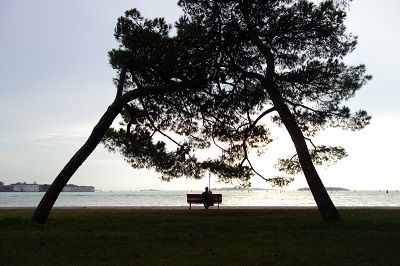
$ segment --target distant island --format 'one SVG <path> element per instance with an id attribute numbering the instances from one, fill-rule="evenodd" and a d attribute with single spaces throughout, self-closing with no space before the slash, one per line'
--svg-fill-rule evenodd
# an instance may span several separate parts
<path id="1" fill-rule="evenodd" d="M 329 191 L 349 191 L 349 189 L 338 187 L 326 187 L 326 190 Z M 299 188 L 298 191 L 310 191 L 310 188 L 306 187 L 304 188 Z"/>
<path id="2" fill-rule="evenodd" d="M 267 190 L 269 189 L 259 188 L 254 188 L 238 187 L 234 188 L 236 187 L 223 187 L 221 188 L 214 188 L 210 189 L 213 191 L 214 190 L 219 191 L 226 190 L 224 191 L 239 190 L 256 190 L 254 191 L 263 190 Z"/>
<path id="3" fill-rule="evenodd" d="M 12 184 L 6 185 L 2 182 L 0 182 L 0 192 L 46 192 L 48 189 L 50 185 L 48 184 L 39 184 L 35 183 L 31 184 L 24 182 L 19 182 Z M 63 188 L 62 192 L 94 192 L 96 187 L 92 186 L 80 186 L 73 184 L 68 184 Z"/>

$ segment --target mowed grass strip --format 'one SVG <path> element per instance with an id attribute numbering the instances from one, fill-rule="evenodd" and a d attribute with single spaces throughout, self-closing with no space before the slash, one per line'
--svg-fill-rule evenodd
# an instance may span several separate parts
<path id="1" fill-rule="evenodd" d="M 232 210 L 157 210 L 103 209 L 54 209 L 47 224 L 36 224 L 30 220 L 33 209 L 2 209 L 0 213 L 0 257 L 1 265 L 163 265 L 338 265 L 400 265 L 400 210 L 392 209 L 341 209 L 342 220 L 337 222 L 323 222 L 315 209 Z"/>

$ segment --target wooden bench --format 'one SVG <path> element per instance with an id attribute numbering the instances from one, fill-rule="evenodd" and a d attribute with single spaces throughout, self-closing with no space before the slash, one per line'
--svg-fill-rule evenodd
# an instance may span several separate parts
<path id="1" fill-rule="evenodd" d="M 202 194 L 187 194 L 187 203 L 191 204 L 190 205 L 190 210 L 191 208 L 192 203 L 195 204 L 203 204 L 203 201 Z M 218 204 L 218 208 L 219 210 L 219 205 L 221 202 L 222 204 L 222 194 L 210 194 L 211 198 L 213 204 L 216 203 Z"/>

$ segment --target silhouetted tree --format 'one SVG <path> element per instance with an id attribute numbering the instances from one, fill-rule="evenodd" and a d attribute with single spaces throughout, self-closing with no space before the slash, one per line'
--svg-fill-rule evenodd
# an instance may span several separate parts
<path id="1" fill-rule="evenodd" d="M 109 150 L 119 150 L 133 167 L 152 167 L 161 172 L 166 180 L 183 175 L 201 178 L 202 170 L 214 172 L 224 182 L 238 177 L 246 185 L 254 170 L 248 157 L 248 149 L 259 148 L 271 141 L 267 128 L 258 122 L 265 116 L 274 113 L 273 121 L 286 127 L 293 141 L 297 152 L 292 158 L 279 160 L 276 168 L 291 174 L 303 171 L 323 218 L 329 220 L 339 219 L 338 214 L 321 181 L 313 163 L 335 162 L 347 155 L 342 147 L 315 146 L 310 139 L 318 131 L 330 126 L 353 130 L 360 129 L 369 123 L 370 118 L 364 110 L 353 113 L 342 103 L 352 96 L 371 77 L 366 75 L 364 66 L 347 66 L 341 59 L 355 48 L 357 38 L 345 32 L 344 20 L 346 15 L 343 8 L 347 6 L 347 1 L 329 1 L 316 5 L 307 1 L 211 1 L 181 0 L 179 4 L 185 13 L 176 24 L 177 33 L 174 48 L 184 44 L 183 51 L 192 53 L 185 56 L 183 62 L 168 64 L 168 71 L 173 71 L 177 65 L 185 65 L 176 72 L 206 73 L 217 78 L 211 80 L 212 87 L 189 94 L 179 93 L 167 98 L 163 96 L 142 99 L 132 106 L 142 114 L 140 119 L 127 113 L 124 117 L 123 128 L 108 131 L 104 141 Z M 191 153 L 194 149 L 210 147 L 214 142 L 222 151 L 222 155 L 212 161 L 200 161 Z M 171 139 L 166 132 L 172 132 L 185 138 L 182 142 L 171 140 L 181 148 L 176 151 L 167 153 L 165 143 L 159 141 L 154 143 L 154 136 L 157 132 Z M 131 16 L 120 21 L 119 33 L 122 40 L 132 35 L 132 30 L 139 22 Z M 123 50 L 114 50 L 110 57 L 136 50 L 125 43 Z M 287 184 L 291 179 L 279 177 L 265 179 L 281 185 Z M 152 78 L 163 75 L 159 69 L 152 69 Z M 147 78 L 139 73 L 140 79 L 137 83 L 146 82 Z M 148 72 L 151 64 L 145 63 Z"/>
<path id="2" fill-rule="evenodd" d="M 328 160 L 337 160 L 347 155 L 342 147 L 313 146 L 312 141 L 310 152 L 305 141 L 318 131 L 328 126 L 337 127 L 354 130 L 362 128 L 369 123 L 370 118 L 364 110 L 351 114 L 349 108 L 343 106 L 343 102 L 351 97 L 371 77 L 366 75 L 364 65 L 348 66 L 343 62 L 342 58 L 356 47 L 356 37 L 345 33 L 344 20 L 346 16 L 341 3 L 326 1 L 316 5 L 308 1 L 247 1 L 235 0 L 205 1 L 181 0 L 179 3 L 185 10 L 187 24 L 194 24 L 203 29 L 209 40 L 214 39 L 220 42 L 216 49 L 220 52 L 219 60 L 221 72 L 229 73 L 229 77 L 237 75 L 263 86 L 266 94 L 262 110 L 273 111 L 279 114 L 274 117 L 274 121 L 285 126 L 291 136 L 297 152 L 296 157 L 280 160 L 278 168 L 294 174 L 302 169 L 323 218 L 329 220 L 339 219 L 339 216 L 323 185 L 311 160 L 318 164 Z"/>
<path id="3" fill-rule="evenodd" d="M 44 222 L 60 192 L 69 179 L 102 139 L 109 150 L 120 151 L 126 160 L 135 168 L 148 167 L 159 171 L 165 180 L 182 176 L 201 178 L 207 170 L 217 175 L 221 181 L 228 182 L 237 177 L 245 186 L 254 172 L 265 179 L 279 185 L 287 184 L 292 179 L 282 177 L 266 178 L 254 170 L 248 156 L 249 150 L 256 149 L 259 153 L 271 140 L 267 127 L 259 122 L 265 116 L 274 114 L 273 121 L 286 127 L 293 141 L 297 154 L 289 159 L 281 159 L 276 167 L 291 174 L 303 171 L 323 219 L 336 220 L 339 216 L 317 173 L 312 160 L 318 164 L 339 159 L 346 155 L 342 147 L 313 146 L 309 150 L 306 141 L 318 131 L 328 126 L 339 127 L 355 130 L 363 128 L 371 118 L 363 111 L 351 114 L 349 108 L 343 106 L 343 102 L 352 96 L 369 78 L 365 73 L 365 66 L 346 66 L 341 59 L 356 46 L 356 38 L 345 33 L 343 5 L 329 1 L 316 5 L 306 1 L 276 1 L 180 0 L 179 5 L 184 9 L 184 14 L 175 25 L 176 34 L 171 33 L 172 27 L 162 19 L 143 19 L 136 9 L 128 11 L 118 21 L 114 34 L 121 46 L 109 53 L 111 65 L 118 71 L 119 76 L 116 80 L 117 92 L 115 99 L 94 129 L 88 140 L 63 169 L 50 187 L 33 215 L 33 221 Z M 215 157 L 207 156 L 203 160 L 195 151 L 201 149 L 212 149 L 213 145 L 222 151 Z M 114 118 L 121 113 L 123 118 L 120 129 L 109 129 Z M 167 142 L 177 147 L 172 149 Z"/>
<path id="4" fill-rule="evenodd" d="M 115 81 L 117 89 L 115 98 L 94 128 L 88 139 L 63 168 L 50 186 L 33 214 L 32 219 L 37 222 L 44 223 L 47 219 L 54 204 L 60 193 L 71 177 L 86 159 L 93 151 L 100 142 L 116 117 L 119 114 L 126 108 L 130 110 L 128 103 L 145 96 L 154 97 L 159 94 L 167 94 L 176 91 L 185 90 L 189 91 L 206 86 L 208 81 L 199 79 L 192 79 L 178 80 L 171 77 L 168 81 L 147 83 L 140 86 L 133 86 L 134 72 L 130 72 L 135 62 L 131 61 L 129 57 L 120 59 L 124 62 L 118 70 L 118 77 Z M 142 49 L 138 49 L 138 53 L 145 57 L 148 49 L 159 40 L 167 39 L 166 32 L 167 26 L 162 19 L 151 21 L 147 21 L 138 35 L 139 40 L 142 36 L 141 42 L 143 45 Z M 128 11 L 126 16 L 135 16 L 136 11 Z M 153 56 L 152 54 L 148 60 L 152 60 Z M 115 60 L 115 57 L 110 60 Z"/>

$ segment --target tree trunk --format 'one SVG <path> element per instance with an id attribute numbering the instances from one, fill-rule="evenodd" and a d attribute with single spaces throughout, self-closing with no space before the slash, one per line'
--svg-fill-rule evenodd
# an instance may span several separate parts
<path id="1" fill-rule="evenodd" d="M 64 167 L 55 179 L 41 200 L 32 217 L 33 222 L 45 223 L 56 200 L 64 187 L 72 176 L 98 145 L 111 125 L 115 118 L 129 102 L 140 97 L 170 93 L 181 90 L 194 89 L 201 87 L 207 84 L 210 80 L 197 80 L 159 86 L 148 86 L 139 88 L 122 94 L 119 88 L 115 100 L 108 108 L 94 128 L 86 143 L 81 147 Z M 122 77 L 126 74 L 122 71 Z"/>
<path id="2" fill-rule="evenodd" d="M 283 123 L 291 137 L 297 152 L 300 164 L 308 184 L 318 208 L 319 211 L 323 219 L 331 221 L 340 219 L 339 214 L 324 186 L 314 166 L 305 140 L 303 134 L 298 125 L 294 117 L 285 103 L 279 92 L 273 85 L 268 87 L 268 92 L 275 107 L 281 118 Z"/>
<path id="3" fill-rule="evenodd" d="M 260 76 L 256 77 L 263 85 L 270 97 L 273 103 L 295 146 L 302 169 L 317 205 L 322 218 L 326 220 L 338 220 L 340 217 L 323 184 L 315 168 L 310 155 L 302 132 L 298 126 L 296 120 L 285 103 L 278 89 L 274 85 L 275 63 L 274 55 L 268 45 L 264 44 L 261 38 L 259 38 L 249 17 L 248 9 L 245 4 L 246 0 L 240 3 L 240 8 L 243 14 L 245 23 L 247 25 L 249 37 L 265 58 L 267 67 L 266 72 L 264 77 Z"/>
<path id="4" fill-rule="evenodd" d="M 122 110 L 124 105 L 123 101 L 116 99 L 108 108 L 94 128 L 91 134 L 85 143 L 75 154 L 60 172 L 53 182 L 37 207 L 32 217 L 33 222 L 45 223 L 56 200 L 61 192 L 72 176 L 98 145 L 116 117 Z"/>

